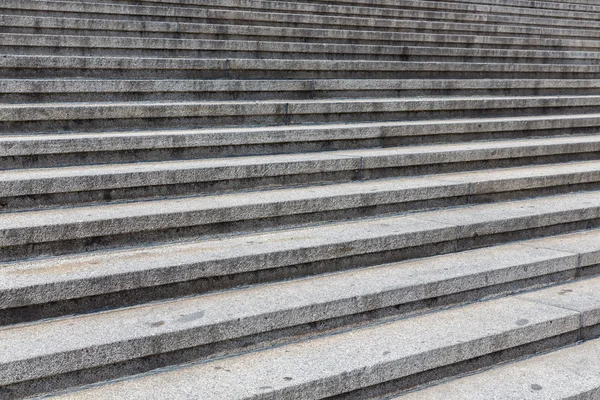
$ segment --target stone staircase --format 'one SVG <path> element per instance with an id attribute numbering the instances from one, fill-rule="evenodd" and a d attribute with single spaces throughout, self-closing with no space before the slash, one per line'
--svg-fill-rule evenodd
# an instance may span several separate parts
<path id="1" fill-rule="evenodd" d="M 506 0 L 303 0 L 295 2 L 256 0 L 1 0 L 0 11 L 0 399 L 42 398 L 69 399 L 432 399 L 600 399 L 600 230 L 600 2 L 593 0 L 546 1 Z"/>

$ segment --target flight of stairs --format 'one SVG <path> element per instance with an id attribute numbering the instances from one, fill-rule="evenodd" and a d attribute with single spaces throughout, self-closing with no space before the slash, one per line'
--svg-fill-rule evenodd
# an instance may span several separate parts
<path id="1" fill-rule="evenodd" d="M 411 400 L 600 398 L 600 249 L 600 1 L 451 0 L 1 0 L 0 11 L 0 400 L 43 397 L 65 399 L 393 399 Z"/>

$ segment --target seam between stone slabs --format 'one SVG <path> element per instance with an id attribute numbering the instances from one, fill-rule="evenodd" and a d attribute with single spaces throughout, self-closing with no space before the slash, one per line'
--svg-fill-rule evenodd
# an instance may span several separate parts
<path id="1" fill-rule="evenodd" d="M 550 304 L 543 301 L 536 300 L 525 298 L 519 298 L 518 301 L 526 301 L 532 303 L 539 304 L 565 310 L 572 311 L 577 313 L 579 322 L 578 335 L 578 342 L 586 341 L 583 335 L 584 324 L 583 321 L 584 316 L 584 312 L 567 307 L 563 306 L 559 306 L 555 304 Z M 518 293 L 520 294 L 533 293 L 537 291 L 547 289 L 551 287 L 558 287 L 564 285 L 572 284 L 575 281 L 567 281 L 554 286 L 544 287 L 546 288 L 532 290 L 528 292 Z M 596 276 L 592 278 L 598 278 Z"/>
<path id="2" fill-rule="evenodd" d="M 527 242 L 523 242 L 519 244 L 529 247 L 539 249 L 545 249 L 549 250 L 558 251 L 566 254 L 577 255 L 577 267 L 575 273 L 575 279 L 577 280 L 581 278 L 582 268 L 583 268 L 582 263 L 582 252 L 573 252 L 562 249 L 552 247 L 551 245 L 544 246 L 542 245 L 535 245 Z M 577 231 L 570 234 L 575 234 L 578 232 L 586 232 L 584 231 Z M 553 235 L 549 237 L 554 237 Z"/>

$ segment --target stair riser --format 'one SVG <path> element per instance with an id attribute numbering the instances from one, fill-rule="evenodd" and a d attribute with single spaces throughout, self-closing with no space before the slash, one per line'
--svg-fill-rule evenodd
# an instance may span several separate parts
<path id="1" fill-rule="evenodd" d="M 566 82 L 567 87 L 548 85 L 516 85 L 512 88 L 509 83 L 500 87 L 484 86 L 462 88 L 460 84 L 453 87 L 442 85 L 438 88 L 425 87 L 421 88 L 406 86 L 390 82 L 386 89 L 383 85 L 377 88 L 355 89 L 335 88 L 333 84 L 331 89 L 311 88 L 314 84 L 318 85 L 323 82 L 301 81 L 291 89 L 289 84 L 278 85 L 273 82 L 262 82 L 269 87 L 241 89 L 233 84 L 228 88 L 224 85 L 220 88 L 196 86 L 191 84 L 178 90 L 166 85 L 136 89 L 136 85 L 124 86 L 120 90 L 110 86 L 95 88 L 86 92 L 83 88 L 78 90 L 71 85 L 71 89 L 61 86 L 48 85 L 46 89 L 33 84 L 25 90 L 13 90 L 9 87 L 0 87 L 0 102 L 5 103 L 68 102 L 181 101 L 220 101 L 243 100 L 275 100 L 282 99 L 295 100 L 355 98 L 376 98 L 456 96 L 540 96 L 563 95 L 600 95 L 600 85 L 595 81 L 589 81 L 588 86 Z M 19 82 L 20 87 L 25 82 Z"/>
<path id="2" fill-rule="evenodd" d="M 596 19 L 595 13 L 598 9 L 597 4 L 592 0 L 582 1 L 571 1 L 567 3 L 537 2 L 535 8 L 531 8 L 531 4 L 525 1 L 503 2 L 496 0 L 470 1 L 455 1 L 451 0 L 442 2 L 432 1 L 419 2 L 415 1 L 382 1 L 336 0 L 317 1 L 309 0 L 293 6 L 307 7 L 311 6 L 320 8 L 305 10 L 319 13 L 330 12 L 327 8 L 323 8 L 324 3 L 337 12 L 352 11 L 352 7 L 360 7 L 371 11 L 382 16 L 389 16 L 392 12 L 400 10 L 426 10 L 442 12 L 450 11 L 455 12 L 484 12 L 496 15 L 515 15 L 550 16 L 560 18 Z M 217 1 L 204 3 L 197 1 L 163 0 L 126 0 L 121 3 L 130 4 L 152 6 L 180 4 L 186 7 L 196 7 L 201 8 L 206 5 L 211 5 L 215 8 L 233 8 L 248 7 L 257 8 L 266 7 L 265 2 L 237 2 Z M 113 0 L 96 0 L 87 2 L 100 3 L 113 3 Z M 284 9 L 290 8 L 289 2 L 285 2 Z M 386 15 L 385 11 L 389 10 L 390 14 Z M 339 10 L 335 6 L 340 6 Z"/>
<path id="3" fill-rule="evenodd" d="M 568 2 L 561 2 L 561 3 L 545 1 L 540 1 L 536 2 L 536 9 L 543 10 L 566 10 L 584 12 L 593 12 L 598 9 L 596 0 L 571 0 Z M 531 7 L 531 2 L 524 0 L 512 0 L 508 1 L 502 0 L 446 0 L 447 3 L 462 5 L 486 5 L 508 7 Z M 359 5 L 396 8 L 399 4 L 391 0 L 366 1 L 358 0 L 306 0 L 310 3 L 352 5 Z M 424 7 L 436 7 L 437 2 L 429 0 L 421 3 Z"/>
<path id="4" fill-rule="evenodd" d="M 356 328 L 369 324 L 387 321 L 391 319 L 434 310 L 445 307 L 471 303 L 493 296 L 508 294 L 568 281 L 581 276 L 592 276 L 598 273 L 599 265 L 584 268 L 569 270 L 509 282 L 456 293 L 449 295 L 440 295 L 422 300 L 379 308 L 364 312 L 268 331 L 246 336 L 140 358 L 131 359 L 123 362 L 11 384 L 0 387 L 0 394 L 5 395 L 7 400 L 19 399 L 47 392 L 63 390 L 75 386 L 142 373 L 155 369 L 250 351 L 277 345 L 284 341 L 307 339 L 322 334 L 330 334 L 350 327 Z M 454 365 L 394 382 L 390 385 L 397 389 L 405 389 L 436 378 L 455 375 L 543 350 L 556 348 L 576 342 L 580 339 L 578 332 L 572 332 L 537 343 L 515 348 L 508 351 L 486 356 L 458 365 Z M 49 315 L 48 311 L 73 312 L 81 312 L 76 305 L 89 304 L 89 299 L 80 299 L 67 303 L 54 303 L 51 307 L 18 309 L 22 314 L 18 319 L 27 320 L 24 316 L 39 318 Z M 363 393 L 393 393 L 388 384 L 365 389 Z M 590 339 L 600 336 L 600 326 L 586 328 L 586 338 Z M 381 300 L 370 299 L 370 302 L 383 305 L 388 302 L 388 296 L 383 295 Z M 0 324 L 5 316 L 15 309 L 0 315 Z M 434 294 L 439 287 L 432 287 L 429 293 Z"/>
<path id="5" fill-rule="evenodd" d="M 328 151 L 365 148 L 388 147 L 422 144 L 451 143 L 465 141 L 480 140 L 522 138 L 541 136 L 549 137 L 563 135 L 590 134 L 598 131 L 599 126 L 578 127 L 574 124 L 572 128 L 509 130 L 484 130 L 477 132 L 458 134 L 445 134 L 393 136 L 381 138 L 353 138 L 349 140 L 315 140 L 311 141 L 237 145 L 220 145 L 197 147 L 191 144 L 186 147 L 164 148 L 158 144 L 153 150 L 135 148 L 135 143 L 131 143 L 131 148 L 119 149 L 108 151 L 96 151 L 91 148 L 84 152 L 70 151 L 66 148 L 56 154 L 44 154 L 38 151 L 40 145 L 44 146 L 43 142 L 30 150 L 30 154 L 0 157 L 0 169 L 57 167 L 71 165 L 77 165 L 147 161 L 178 160 L 239 156 Z M 53 143 L 52 146 L 61 147 Z M 416 169 L 410 173 L 417 173 Z"/>
<path id="6" fill-rule="evenodd" d="M 212 62 L 207 66 L 202 60 L 189 60 L 169 59 L 166 67 L 164 62 L 156 63 L 154 59 L 144 60 L 143 64 L 132 64 L 130 59 L 121 60 L 118 64 L 109 58 L 105 60 L 92 58 L 88 60 L 59 59 L 55 61 L 51 59 L 36 61 L 27 59 L 19 60 L 0 67 L 0 79 L 49 78 L 89 78 L 128 79 L 289 79 L 519 79 L 598 79 L 599 72 L 595 66 L 564 66 L 512 64 L 507 63 L 471 66 L 467 64 L 443 65 L 426 70 L 421 63 L 407 65 L 399 64 L 392 69 L 388 64 L 369 66 L 358 65 L 342 66 L 328 63 L 320 65 L 323 60 L 314 60 L 315 65 L 298 65 L 299 62 L 290 60 L 291 65 L 258 65 L 231 59 L 228 66 L 226 61 Z"/>
<path id="7" fill-rule="evenodd" d="M 299 43 L 316 43 L 372 45 L 413 46 L 456 48 L 471 48 L 527 50 L 570 51 L 598 51 L 598 47 L 591 41 L 563 40 L 544 40 L 534 39 L 528 40 L 501 41 L 501 39 L 480 41 L 470 40 L 468 36 L 450 36 L 447 41 L 435 34 L 430 37 L 420 38 L 411 36 L 404 40 L 399 39 L 399 35 L 392 32 L 386 32 L 379 35 L 372 35 L 376 32 L 364 32 L 358 31 L 338 37 L 334 35 L 318 35 L 321 31 L 297 28 L 297 32 L 281 30 L 281 36 L 275 35 L 268 35 L 264 30 L 270 27 L 247 27 L 247 33 L 233 31 L 229 34 L 226 29 L 211 29 L 216 32 L 176 32 L 155 30 L 151 31 L 121 30 L 89 29 L 40 27 L 14 26 L 0 26 L 0 33 L 15 34 L 35 34 L 54 35 L 120 37 L 139 38 L 153 38 L 227 40 L 262 41 L 271 41 Z M 204 25 L 209 26 L 218 27 L 218 25 Z M 494 39 L 493 36 L 486 39 Z M 411 35 L 406 32 L 405 36 Z"/>
<path id="8" fill-rule="evenodd" d="M 426 33 L 468 34 L 486 36 L 516 36 L 536 38 L 588 39 L 600 37 L 600 33 L 596 33 L 597 27 L 583 27 L 579 29 L 572 29 L 573 22 L 569 21 L 563 26 L 554 27 L 547 25 L 503 25 L 491 26 L 481 22 L 473 23 L 461 21 L 454 21 L 390 20 L 378 19 L 376 23 L 367 19 L 345 21 L 332 16 L 317 22 L 314 16 L 306 15 L 287 16 L 280 13 L 281 17 L 272 17 L 276 14 L 264 14 L 256 19 L 246 18 L 249 14 L 239 14 L 233 17 L 226 13 L 214 17 L 198 16 L 192 16 L 187 10 L 176 16 L 163 14 L 159 16 L 143 13 L 135 15 L 126 13 L 96 12 L 68 12 L 66 15 L 64 10 L 28 10 L 9 8 L 5 5 L 0 11 L 4 14 L 23 16 L 46 17 L 65 17 L 79 19 L 107 19 L 120 20 L 124 18 L 150 22 L 156 21 L 165 22 L 199 23 L 278 27 L 288 27 L 318 29 L 345 29 L 371 31 L 384 31 Z"/>
<path id="9" fill-rule="evenodd" d="M 480 168 L 507 167 L 561 161 L 590 160 L 600 158 L 600 153 L 576 153 L 545 156 L 498 159 L 494 161 L 480 161 L 445 163 L 440 165 L 429 164 L 398 168 L 386 168 L 378 170 L 344 171 L 307 175 L 280 176 L 261 179 L 233 179 L 221 181 L 207 181 L 164 185 L 148 183 L 147 185 L 130 188 L 91 190 L 89 185 L 82 185 L 81 191 L 61 193 L 29 195 L 17 195 L 9 197 L 0 197 L 0 211 L 24 211 L 52 206 L 78 205 L 112 201 L 158 198 L 171 196 L 205 194 L 228 190 L 277 186 L 281 187 L 311 183 L 329 183 L 404 176 L 460 171 L 476 170 Z M 459 195 L 451 190 L 446 193 L 437 193 L 430 198 L 426 195 L 421 199 L 407 200 L 397 203 L 388 199 L 380 199 L 377 204 L 365 206 L 373 201 L 365 199 L 356 200 L 362 207 L 335 210 L 329 209 L 307 211 L 298 215 L 271 217 L 255 220 L 248 216 L 248 212 L 237 211 L 245 215 L 246 221 L 239 221 L 206 227 L 206 233 L 210 232 L 214 234 L 259 229 L 302 225 L 306 220 L 315 221 L 343 220 L 368 216 L 424 209 L 430 209 L 474 203 L 480 203 L 556 194 L 579 190 L 597 190 L 599 179 L 593 175 L 586 176 L 575 175 L 562 177 L 564 183 L 530 183 L 530 187 L 516 191 L 503 189 L 497 192 Z M 49 184 L 38 183 L 38 187 L 50 187 Z M 104 186 L 102 182 L 97 182 L 98 187 Z M 90 179 L 90 183 L 98 180 Z M 179 180 L 174 176 L 173 181 Z"/>
<path id="10" fill-rule="evenodd" d="M 521 96 L 579 95 L 600 95 L 600 88 L 557 88 L 475 89 L 389 90 L 371 90 L 349 91 L 344 90 L 334 91 L 291 90 L 271 91 L 210 91 L 154 92 L 150 91 L 138 92 L 133 91 L 129 92 L 57 93 L 10 93 L 0 94 L 0 103 L 66 102 L 83 102 L 90 101 L 95 102 L 156 101 L 220 101 L 243 100 L 277 100 L 281 99 L 294 100 L 324 99 L 335 98 L 381 98 L 429 96 L 433 97 L 454 95 L 459 96 Z"/>
<path id="11" fill-rule="evenodd" d="M 431 19 L 447 19 L 458 20 L 463 19 L 472 20 L 477 19 L 476 15 L 487 14 L 500 21 L 511 21 L 506 19 L 512 17 L 519 20 L 523 17 L 557 19 L 574 19 L 588 22 L 597 20 L 596 16 L 593 11 L 581 12 L 568 12 L 556 10 L 541 10 L 534 8 L 488 7 L 475 7 L 461 4 L 443 3 L 434 4 L 410 2 L 397 3 L 395 7 L 388 7 L 382 8 L 375 4 L 365 4 L 336 6 L 333 2 L 326 6 L 319 4 L 282 2 L 283 4 L 270 1 L 252 1 L 236 2 L 214 1 L 200 2 L 186 1 L 142 1 L 128 0 L 118 4 L 166 7 L 174 6 L 199 9 L 219 9 L 256 11 L 257 10 L 271 10 L 275 12 L 299 13 L 317 15 L 336 15 L 358 17 L 371 16 L 375 18 L 400 18 L 421 17 Z M 112 3 L 112 1 L 99 1 L 93 3 Z"/>
<path id="12" fill-rule="evenodd" d="M 573 40 L 519 37 L 500 37 L 475 35 L 469 36 L 465 35 L 417 34 L 374 31 L 332 30 L 327 31 L 305 28 L 283 28 L 260 26 L 194 24 L 162 23 L 164 22 L 141 23 L 135 20 L 86 20 L 67 18 L 32 17 L 11 15 L 0 15 L 0 32 L 9 33 L 106 36 L 113 37 L 147 37 L 189 39 L 268 41 L 282 42 L 324 43 L 440 47 L 549 50 L 576 51 L 598 51 L 598 42 L 591 40 Z"/>
<path id="13" fill-rule="evenodd" d="M 538 18 L 522 18 L 514 16 L 489 16 L 479 17 L 475 14 L 436 13 L 427 15 L 406 12 L 414 15 L 395 20 L 383 18 L 374 19 L 349 16 L 345 19 L 333 15 L 295 14 L 255 12 L 228 10 L 215 10 L 211 11 L 189 8 L 173 8 L 169 6 L 163 8 L 141 7 L 111 7 L 89 4 L 85 7 L 66 7 L 61 4 L 56 6 L 45 4 L 41 7 L 34 3 L 27 9 L 18 4 L 7 3 L 2 5 L 1 11 L 6 14 L 51 17 L 62 17 L 90 19 L 111 19 L 134 18 L 139 21 L 210 23 L 299 27 L 332 29 L 348 29 L 377 31 L 390 30 L 409 32 L 426 32 L 437 33 L 441 31 L 454 32 L 470 32 L 496 36 L 525 35 L 535 37 L 598 37 L 594 33 L 600 23 L 596 21 Z M 574 25 L 581 29 L 573 29 Z"/>
<path id="14" fill-rule="evenodd" d="M 312 53 L 260 51 L 200 50 L 137 49 L 118 49 L 102 48 L 96 49 L 87 47 L 75 48 L 59 47 L 13 46 L 3 46 L 3 52 L 7 54 L 29 55 L 76 56 L 99 56 L 116 57 L 120 56 L 137 57 L 182 57 L 211 58 L 227 59 L 236 58 L 253 59 L 328 60 L 348 60 L 395 61 L 408 61 L 412 62 L 423 61 L 490 63 L 515 63 L 593 65 L 597 65 L 598 60 L 581 58 L 538 58 L 518 57 L 470 56 L 454 56 L 450 54 L 434 54 L 430 55 L 408 54 L 389 55 L 380 53 L 373 54 L 337 53 L 332 52 Z"/>
<path id="15" fill-rule="evenodd" d="M 134 245 L 157 244 L 167 241 L 174 241 L 187 239 L 210 238 L 222 233 L 243 232 L 267 227 L 291 225 L 297 226 L 305 220 L 298 211 L 286 221 L 286 217 L 269 216 L 252 220 L 225 222 L 214 222 L 205 220 L 219 218 L 219 213 L 211 212 L 210 216 L 205 212 L 196 212 L 180 213 L 149 218 L 130 218 L 126 220 L 80 224 L 76 226 L 66 224 L 55 227 L 13 229 L 4 233 L 3 245 L 0 249 L 0 261 L 8 261 L 41 256 L 66 254 Z M 540 229 L 531 229 L 517 233 L 513 232 L 464 239 L 458 243 L 458 248 L 465 249 L 505 242 L 516 236 L 522 239 L 531 238 L 536 234 L 541 234 Z M 384 206 L 369 209 L 335 211 L 321 215 L 325 219 L 357 217 L 391 211 Z M 599 216 L 575 223 L 576 229 L 587 229 L 598 226 L 596 220 Z M 559 234 L 574 230 L 570 224 L 566 223 L 550 230 L 551 234 Z M 451 199 L 440 202 L 448 201 L 450 205 L 458 205 L 466 203 L 466 198 Z M 401 206 L 415 209 L 428 208 L 421 202 Z M 259 213 L 264 215 L 269 209 L 258 206 Z M 597 188 L 597 183 L 589 184 Z M 564 186 L 558 192 L 565 190 Z"/>
<path id="16" fill-rule="evenodd" d="M 267 107 L 269 114 L 261 115 L 255 106 L 247 107 L 241 106 L 236 110 L 248 109 L 247 114 L 227 115 L 227 110 L 216 110 L 212 116 L 199 108 L 195 110 L 191 107 L 180 107 L 172 113 L 180 113 L 181 117 L 169 117 L 159 118 L 151 116 L 173 109 L 169 106 L 139 108 L 131 110 L 124 106 L 121 110 L 110 110 L 100 109 L 87 112 L 90 116 L 103 119 L 89 119 L 78 117 L 74 110 L 48 110 L 46 113 L 47 121 L 31 121 L 27 116 L 33 112 L 17 110 L 6 112 L 5 121 L 10 118 L 14 121 L 0 123 L 0 133 L 10 134 L 48 132 L 68 132 L 139 129 L 193 128 L 227 126 L 248 126 L 293 125 L 311 123 L 344 123 L 348 122 L 407 121 L 437 119 L 515 116 L 580 114 L 597 112 L 598 106 L 592 101 L 581 102 L 579 106 L 575 104 L 565 107 L 556 102 L 557 106 L 519 106 L 509 101 L 500 101 L 491 108 L 482 105 L 480 109 L 468 109 L 478 105 L 457 103 L 456 108 L 452 105 L 445 110 L 441 109 L 431 111 L 414 109 L 414 111 L 381 111 L 382 107 L 371 107 L 367 104 L 359 113 L 330 110 L 326 107 L 315 107 L 314 114 L 307 110 L 305 114 L 296 114 L 291 104 L 286 112 L 287 105 L 283 103 Z M 203 114 L 206 116 L 192 116 L 195 114 Z"/>

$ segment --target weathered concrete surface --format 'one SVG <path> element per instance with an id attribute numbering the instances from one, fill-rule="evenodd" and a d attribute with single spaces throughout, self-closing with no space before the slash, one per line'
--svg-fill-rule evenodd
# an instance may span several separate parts
<path id="1" fill-rule="evenodd" d="M 598 63 L 598 52 L 537 50 L 493 49 L 477 49 L 446 47 L 400 46 L 304 43 L 272 41 L 255 41 L 192 39 L 175 39 L 120 37 L 23 34 L 4 33 L 0 38 L 0 43 L 6 53 L 24 54 L 74 55 L 133 56 L 182 56 L 202 58 L 273 58 L 306 60 L 313 59 L 425 61 L 450 62 L 498 62 L 551 64 L 582 64 L 594 65 Z"/>
<path id="2" fill-rule="evenodd" d="M 185 7 L 151 7 L 110 4 L 76 3 L 58 4 L 53 6 L 41 1 L 28 1 L 24 5 L 31 10 L 35 10 L 44 14 L 52 11 L 61 13 L 74 12 L 86 18 L 117 15 L 124 16 L 135 14 L 160 18 L 167 21 L 188 21 L 192 18 L 197 22 L 218 22 L 225 21 L 236 23 L 242 22 L 253 25 L 271 25 L 284 24 L 308 27 L 322 27 L 342 29 L 350 28 L 368 30 L 394 29 L 412 31 L 428 30 L 433 31 L 466 32 L 479 32 L 500 35 L 514 34 L 570 37 L 597 37 L 598 33 L 593 30 L 598 27 L 598 21 L 593 21 L 543 18 L 496 15 L 490 15 L 475 13 L 454 14 L 450 12 L 438 12 L 424 11 L 416 12 L 409 10 L 404 10 L 405 15 L 413 13 L 413 20 L 400 17 L 392 19 L 369 16 L 362 17 L 305 14 L 299 13 L 279 13 L 242 10 L 208 9 Z M 24 3 L 11 0 L 2 3 L 9 7 L 22 8 Z M 451 18 L 460 22 L 436 20 L 435 17 Z M 581 29 L 570 29 L 575 24 Z M 519 21 L 519 25 L 512 25 L 515 20 Z M 433 20 L 426 20 L 428 14 Z"/>

